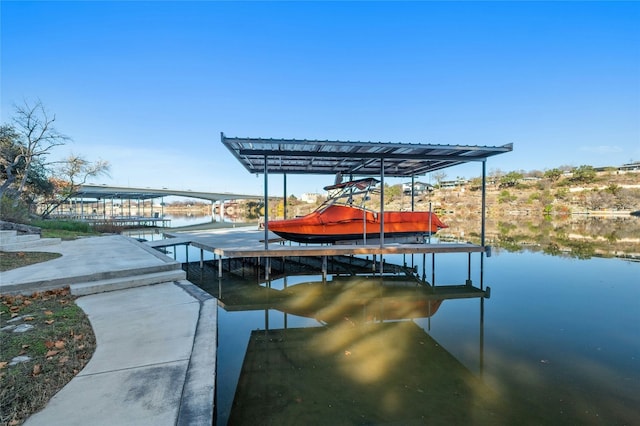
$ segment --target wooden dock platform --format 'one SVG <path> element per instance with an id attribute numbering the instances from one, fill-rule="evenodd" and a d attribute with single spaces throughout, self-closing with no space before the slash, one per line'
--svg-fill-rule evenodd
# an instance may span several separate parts
<path id="1" fill-rule="evenodd" d="M 171 238 L 148 243 L 155 247 L 169 246 L 187 244 L 215 254 L 222 257 L 263 257 L 267 258 L 301 256 L 379 255 L 400 254 L 445 253 L 480 253 L 485 252 L 485 247 L 468 243 L 404 244 L 354 244 L 324 245 L 316 244 L 302 245 L 285 241 L 273 234 L 269 236 L 269 245 L 265 248 L 264 242 L 264 231 L 248 228 L 231 228 L 208 233 L 164 233 Z"/>
<path id="2" fill-rule="evenodd" d="M 263 258 L 269 260 L 265 263 L 265 267 L 268 271 L 270 260 L 276 258 L 301 257 L 319 257 L 324 258 L 336 256 L 370 255 L 374 257 L 387 255 L 402 254 L 431 254 L 456 253 L 484 253 L 488 249 L 485 247 L 469 243 L 454 243 L 448 242 L 416 244 L 351 244 L 329 245 L 313 244 L 303 245 L 283 240 L 274 234 L 268 234 L 268 243 L 266 248 L 264 242 L 264 231 L 251 227 L 218 229 L 211 231 L 164 233 L 168 238 L 163 240 L 147 242 L 150 246 L 158 248 L 181 245 L 188 245 L 201 249 L 200 262 L 202 266 L 205 251 L 213 253 L 215 257 L 232 259 L 237 258 Z M 222 276 L 222 262 L 218 262 L 219 268 L 219 276 Z M 327 272 L 326 267 L 322 267 L 323 274 Z"/>
<path id="3" fill-rule="evenodd" d="M 215 247 L 205 242 L 193 241 L 191 245 L 214 253 L 223 257 L 270 257 L 313 256 L 371 255 L 409 254 L 428 253 L 474 253 L 485 252 L 483 247 L 471 244 L 457 244 L 453 243 L 441 244 L 417 244 L 375 245 L 344 245 L 310 246 L 277 245 L 271 246 L 267 249 L 256 247 Z"/>

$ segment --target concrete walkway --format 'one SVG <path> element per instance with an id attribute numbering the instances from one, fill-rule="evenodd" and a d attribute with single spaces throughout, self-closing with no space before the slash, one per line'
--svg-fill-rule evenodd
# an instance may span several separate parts
<path id="1" fill-rule="evenodd" d="M 53 260 L 3 272 L 0 281 L 0 293 L 27 293 L 72 285 L 72 294 L 89 294 L 90 292 L 74 292 L 73 285 L 121 278 L 125 278 L 123 288 L 133 286 L 130 278 L 166 272 L 172 272 L 168 281 L 185 278 L 180 263 L 134 239 L 118 235 L 83 238 L 71 241 L 63 241 L 57 245 L 33 246 L 19 251 L 39 251 L 59 253 L 63 256 Z M 99 286 L 94 292 L 101 292 L 114 287 Z"/>
<path id="2" fill-rule="evenodd" d="M 97 347 L 93 357 L 84 369 L 53 397 L 44 409 L 30 417 L 25 424 L 30 426 L 58 424 L 73 425 L 211 425 L 213 421 L 216 348 L 217 306 L 214 298 L 184 279 L 144 285 L 136 281 L 141 269 L 147 276 L 154 267 L 173 268 L 175 261 L 127 237 L 115 236 L 80 239 L 34 250 L 62 252 L 63 256 L 54 260 L 1 273 L 0 291 L 29 292 L 65 282 L 74 286 L 91 282 L 91 294 L 78 298 L 77 303 L 87 314 L 96 335 Z M 133 282 L 133 288 L 125 288 L 126 281 Z M 113 280 L 119 281 L 114 291 Z"/>

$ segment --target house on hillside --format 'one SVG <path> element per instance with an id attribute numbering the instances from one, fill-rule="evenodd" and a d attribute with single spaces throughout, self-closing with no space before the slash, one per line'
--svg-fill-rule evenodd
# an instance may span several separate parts
<path id="1" fill-rule="evenodd" d="M 418 182 L 414 182 L 413 187 L 413 195 L 421 195 L 433 191 L 434 187 L 428 183 Z M 402 190 L 405 195 L 411 194 L 411 182 L 407 183 L 402 183 Z"/>
<path id="2" fill-rule="evenodd" d="M 623 164 L 624 165 L 618 167 L 618 171 L 621 172 L 640 172 L 640 162 L 631 162 L 633 163 Z"/>
<path id="3" fill-rule="evenodd" d="M 460 187 L 466 184 L 467 182 L 465 179 L 459 178 L 455 180 L 445 181 L 440 182 L 440 188 L 445 189 L 450 189 L 458 187 Z"/>
<path id="4" fill-rule="evenodd" d="M 302 193 L 300 197 L 300 200 L 309 204 L 316 203 L 320 197 L 320 194 L 314 193 Z"/>

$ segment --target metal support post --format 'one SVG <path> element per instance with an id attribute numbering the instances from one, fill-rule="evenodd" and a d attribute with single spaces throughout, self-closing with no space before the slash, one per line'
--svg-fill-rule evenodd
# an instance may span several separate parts
<path id="1" fill-rule="evenodd" d="M 287 219 L 287 177 L 286 173 L 284 174 L 283 175 L 283 190 L 284 194 L 283 209 L 283 213 L 284 219 Z"/>
<path id="2" fill-rule="evenodd" d="M 381 166 L 380 172 L 381 180 L 380 213 L 380 247 L 384 247 L 384 200 L 385 202 L 384 195 L 384 158 L 380 158 Z"/>
<path id="3" fill-rule="evenodd" d="M 484 299 L 482 296 L 480 299 L 480 319 L 479 342 L 479 365 L 480 375 L 482 378 L 484 371 Z"/>
<path id="4" fill-rule="evenodd" d="M 267 155 L 264 155 L 264 211 L 265 215 L 264 226 L 264 246 L 265 250 L 268 250 L 268 225 L 269 213 L 268 190 L 268 159 Z"/>
<path id="5" fill-rule="evenodd" d="M 484 274 L 484 253 L 481 253 L 480 262 L 480 289 L 483 290 L 484 290 L 484 282 L 483 278 Z"/>
<path id="6" fill-rule="evenodd" d="M 322 259 L 322 274 L 323 280 L 326 280 L 327 276 L 327 271 L 328 267 L 327 260 L 327 256 L 323 256 Z"/>
<path id="7" fill-rule="evenodd" d="M 429 228 L 428 241 L 429 245 L 431 243 L 432 227 L 432 213 L 433 215 L 432 208 L 432 204 L 433 203 L 429 202 Z"/>
<path id="8" fill-rule="evenodd" d="M 270 281 L 271 259 L 270 257 L 266 257 L 265 260 L 265 280 Z"/>
<path id="9" fill-rule="evenodd" d="M 435 286 L 436 284 L 435 281 L 435 253 L 432 253 L 432 286 L 436 287 Z"/>
<path id="10" fill-rule="evenodd" d="M 414 211 L 414 195 L 415 179 L 415 175 L 412 175 L 411 178 L 411 211 Z"/>
<path id="11" fill-rule="evenodd" d="M 485 235 L 486 217 L 485 219 L 486 213 L 486 159 L 482 161 L 482 202 L 481 211 L 482 209 L 481 218 L 481 246 L 484 247 L 485 245 Z"/>

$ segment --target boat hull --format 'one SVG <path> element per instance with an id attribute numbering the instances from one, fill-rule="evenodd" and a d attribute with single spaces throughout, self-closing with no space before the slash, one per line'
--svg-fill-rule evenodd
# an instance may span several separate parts
<path id="1" fill-rule="evenodd" d="M 268 225 L 269 230 L 288 240 L 304 243 L 333 243 L 342 241 L 379 239 L 381 230 L 380 214 L 353 207 L 333 205 L 323 210 L 296 219 L 270 221 Z M 399 212 L 393 211 L 384 213 L 384 238 L 412 238 L 430 235 L 447 226 L 434 214 L 429 212 Z"/>

